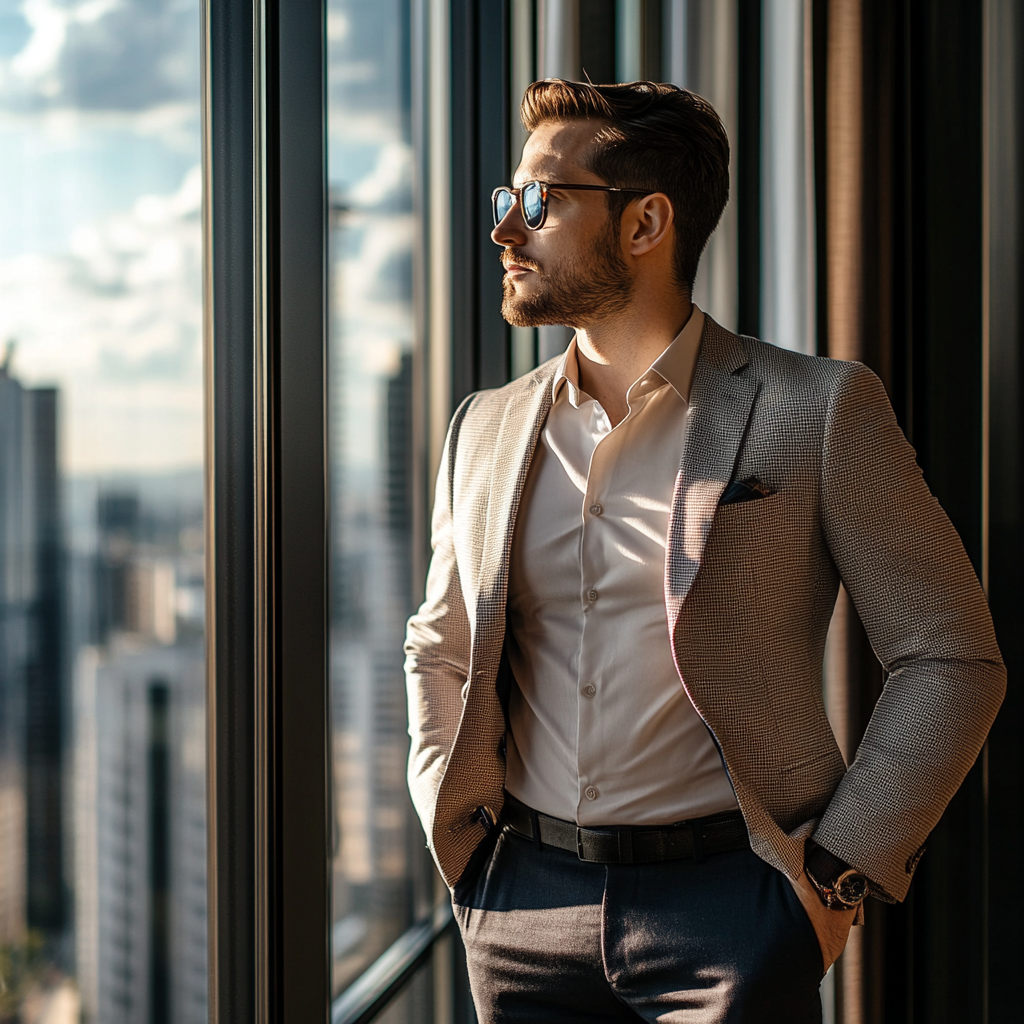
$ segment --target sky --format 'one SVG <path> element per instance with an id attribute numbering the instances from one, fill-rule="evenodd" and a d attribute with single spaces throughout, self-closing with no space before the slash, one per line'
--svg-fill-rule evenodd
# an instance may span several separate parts
<path id="1" fill-rule="evenodd" d="M 200 40 L 200 0 L 0 0 L 0 346 L 15 342 L 13 372 L 26 384 L 60 385 L 62 395 L 62 457 L 70 474 L 168 470 L 201 465 L 203 452 Z M 411 342 L 412 160 L 408 120 L 407 3 L 402 0 L 328 0 L 329 173 L 333 191 L 351 209 L 333 238 L 332 316 L 336 457 L 352 466 L 378 463 L 382 452 L 380 394 Z"/>
<path id="2" fill-rule="evenodd" d="M 14 342 L 13 372 L 26 384 L 58 384 L 62 393 L 62 461 L 69 474 L 164 470 L 201 465 L 203 446 L 199 72 L 199 0 L 0 0 L 0 297 L 0 343 Z"/>
<path id="3" fill-rule="evenodd" d="M 402 352 L 412 347 L 414 324 L 412 305 L 412 257 L 415 223 L 412 207 L 414 159 L 410 140 L 408 74 L 408 0 L 327 0 L 328 91 L 328 171 L 333 198 L 348 210 L 332 230 L 331 303 L 331 458 L 343 481 L 371 486 L 384 463 L 385 396 L 388 379 L 398 371 Z"/>

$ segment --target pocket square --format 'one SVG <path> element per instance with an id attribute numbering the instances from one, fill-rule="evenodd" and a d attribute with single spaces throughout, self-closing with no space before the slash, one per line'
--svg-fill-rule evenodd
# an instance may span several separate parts
<path id="1" fill-rule="evenodd" d="M 775 493 L 774 489 L 755 477 L 749 477 L 741 481 L 735 481 L 729 485 L 719 502 L 720 505 L 734 504 L 764 498 Z"/>

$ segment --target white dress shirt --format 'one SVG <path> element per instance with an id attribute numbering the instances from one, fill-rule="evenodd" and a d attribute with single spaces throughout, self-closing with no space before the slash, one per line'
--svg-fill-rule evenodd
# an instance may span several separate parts
<path id="1" fill-rule="evenodd" d="M 664 595 L 665 553 L 669 511 L 683 446 L 688 397 L 705 318 L 696 306 L 684 329 L 627 393 L 628 415 L 613 428 L 603 407 L 579 388 L 575 339 L 569 346 L 554 383 L 553 403 L 537 446 L 522 499 L 512 547 L 508 598 L 509 656 L 515 682 L 510 695 L 506 789 L 536 810 L 583 825 L 658 825 L 735 809 L 736 800 L 713 738 L 686 695 L 673 660 Z"/>

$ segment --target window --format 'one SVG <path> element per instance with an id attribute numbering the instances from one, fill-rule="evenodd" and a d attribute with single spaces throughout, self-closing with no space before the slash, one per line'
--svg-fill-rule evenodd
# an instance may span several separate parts
<path id="1" fill-rule="evenodd" d="M 408 745 L 402 648 L 406 620 L 416 600 L 414 407 L 418 409 L 412 263 L 415 235 L 410 58 L 411 11 L 407 0 L 384 0 L 375 4 L 332 0 L 327 7 L 328 169 L 330 196 L 329 281 L 330 648 L 333 762 L 333 989 L 338 994 L 433 904 L 433 872 L 407 792 L 405 766 Z"/>
<path id="2" fill-rule="evenodd" d="M 0 367 L 0 1018 L 61 1022 L 201 1022 L 207 1015 L 201 168 L 199 109 L 199 6 L 191 1 L 61 4 L 44 2 L 0 7 L 0 336 L 5 346 Z"/>

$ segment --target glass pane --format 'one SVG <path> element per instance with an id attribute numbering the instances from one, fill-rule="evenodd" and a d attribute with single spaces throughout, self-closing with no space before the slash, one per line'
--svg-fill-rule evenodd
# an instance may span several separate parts
<path id="1" fill-rule="evenodd" d="M 200 114 L 199 110 L 199 0 L 134 0 L 78 2 L 0 0 L 0 341 L 6 343 L 0 362 L 0 1020 L 70 1024 L 81 1020 L 115 1024 L 206 1021 L 206 887 Z"/>
<path id="2" fill-rule="evenodd" d="M 334 777 L 333 944 L 335 992 L 341 992 L 425 909 L 421 894 L 431 886 L 421 829 L 414 819 L 405 782 L 407 748 L 402 645 L 412 592 L 412 423 L 414 332 L 412 296 L 413 209 L 409 79 L 409 5 L 407 0 L 330 0 L 328 7 L 329 174 L 331 190 L 330 447 L 332 517 L 331 576 L 332 613 L 331 660 Z"/>
<path id="3" fill-rule="evenodd" d="M 373 1024 L 420 1024 L 437 1021 L 438 1017 L 434 997 L 433 974 L 434 966 L 432 958 L 428 958 L 405 986 L 373 1019 Z"/>

